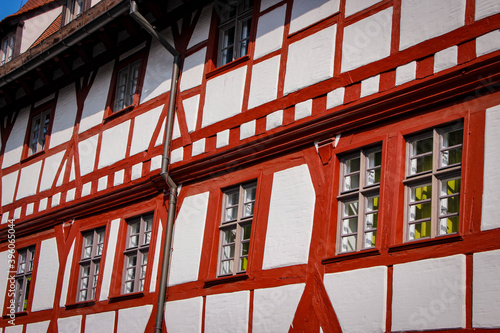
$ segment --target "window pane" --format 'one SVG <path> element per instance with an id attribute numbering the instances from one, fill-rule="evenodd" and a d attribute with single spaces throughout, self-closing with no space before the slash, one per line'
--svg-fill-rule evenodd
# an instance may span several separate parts
<path id="1" fill-rule="evenodd" d="M 433 146 L 433 139 L 434 138 L 431 137 L 427 138 L 415 141 L 412 145 L 413 148 L 413 152 L 412 156 L 418 155 L 430 152 L 432 152 Z"/>
<path id="2" fill-rule="evenodd" d="M 462 149 L 461 147 L 453 149 L 442 151 L 441 154 L 441 166 L 447 166 L 461 163 L 462 157 Z"/>
<path id="3" fill-rule="evenodd" d="M 459 129 L 449 132 L 443 133 L 442 137 L 443 139 L 443 147 L 445 148 L 463 144 L 463 129 Z"/>
<path id="4" fill-rule="evenodd" d="M 26 311 L 27 309 L 28 300 L 30 288 L 31 282 L 31 276 L 27 276 L 29 277 L 26 277 L 26 286 L 24 294 L 23 311 Z"/>
<path id="5" fill-rule="evenodd" d="M 243 256 L 248 255 L 249 248 L 249 244 L 251 243 L 248 242 L 244 242 L 246 243 L 242 243 L 241 251 L 241 255 Z"/>
<path id="6" fill-rule="evenodd" d="M 355 233 L 357 232 L 358 219 L 356 218 L 353 218 L 349 219 L 343 220 L 343 227 L 342 234 L 346 234 Z"/>
<path id="7" fill-rule="evenodd" d="M 244 226 L 243 227 L 242 240 L 248 240 L 250 239 L 251 231 L 251 225 L 246 225 Z"/>
<path id="8" fill-rule="evenodd" d="M 233 26 L 223 32 L 222 36 L 222 48 L 225 49 L 234 44 L 235 31 L 235 27 Z"/>
<path id="9" fill-rule="evenodd" d="M 247 270 L 248 262 L 248 258 L 246 257 L 242 257 L 240 263 L 241 261 L 240 270 L 241 271 L 245 271 Z"/>
<path id="10" fill-rule="evenodd" d="M 134 281 L 129 281 L 125 283 L 125 293 L 132 293 L 134 290 Z"/>
<path id="11" fill-rule="evenodd" d="M 357 237 L 356 235 L 352 235 L 352 236 L 343 237 L 342 240 L 342 247 L 341 251 L 344 252 L 351 251 L 355 251 L 356 249 Z"/>
<path id="12" fill-rule="evenodd" d="M 458 231 L 458 229 L 459 215 L 440 219 L 440 235 L 450 234 L 459 232 Z"/>
<path id="13" fill-rule="evenodd" d="M 351 201 L 353 202 L 348 202 L 344 203 L 343 208 L 344 206 L 344 211 L 343 216 L 346 217 L 353 216 L 357 216 L 358 214 L 358 201 Z"/>
<path id="14" fill-rule="evenodd" d="M 235 207 L 226 208 L 226 212 L 225 221 L 229 221 L 236 220 L 237 218 L 237 206 Z"/>
<path id="15" fill-rule="evenodd" d="M 229 245 L 227 246 L 223 246 L 222 251 L 222 259 L 229 259 L 234 258 L 235 248 L 235 246 L 233 245 Z"/>
<path id="16" fill-rule="evenodd" d="M 370 248 L 375 246 L 376 242 L 376 231 L 372 231 L 374 232 L 369 232 L 365 233 L 365 237 L 364 241 L 363 248 Z"/>
<path id="17" fill-rule="evenodd" d="M 221 275 L 232 274 L 233 272 L 232 268 L 233 266 L 233 260 L 228 260 L 226 261 L 222 261 L 221 264 Z"/>
<path id="18" fill-rule="evenodd" d="M 431 223 L 432 222 L 428 221 L 426 222 L 411 224 L 409 227 L 409 239 L 412 240 L 417 239 L 426 238 L 431 236 Z"/>
<path id="19" fill-rule="evenodd" d="M 236 236 L 236 228 L 231 228 L 233 229 L 225 230 L 223 232 L 223 244 L 227 244 L 234 243 Z"/>

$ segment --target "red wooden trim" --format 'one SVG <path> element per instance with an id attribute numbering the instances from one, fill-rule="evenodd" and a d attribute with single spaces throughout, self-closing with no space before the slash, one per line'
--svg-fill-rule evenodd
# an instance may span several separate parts
<path id="1" fill-rule="evenodd" d="M 385 331 L 386 333 L 390 333 L 392 330 L 392 311 L 393 289 L 393 267 L 394 266 L 390 265 L 387 268 L 387 288 L 386 309 L 386 318 Z"/>
<path id="2" fill-rule="evenodd" d="M 401 9 L 401 0 L 392 0 L 393 4 L 393 11 L 392 30 L 391 37 L 392 35 L 391 44 L 391 55 L 399 52 L 400 35 Z"/>
<path id="3" fill-rule="evenodd" d="M 238 282 L 238 281 L 242 281 L 248 279 L 249 276 L 246 274 L 237 274 L 235 275 L 227 276 L 214 279 L 210 279 L 205 281 L 203 286 L 204 288 L 208 288 L 222 284 Z"/>

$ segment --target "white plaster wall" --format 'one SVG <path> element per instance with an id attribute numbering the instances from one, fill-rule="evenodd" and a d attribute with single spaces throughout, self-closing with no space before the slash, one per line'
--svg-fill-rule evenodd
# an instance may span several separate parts
<path id="1" fill-rule="evenodd" d="M 307 165 L 305 164 L 274 173 L 273 180 L 267 230 L 264 253 L 263 264 L 263 269 L 267 269 L 292 265 L 308 263 L 309 249 L 312 231 L 315 202 L 315 191 L 311 179 Z"/>
<path id="2" fill-rule="evenodd" d="M 333 25 L 298 41 L 290 45 L 288 54 L 284 88 L 284 95 L 327 79 L 333 77 L 334 55 L 336 32 L 336 25 Z"/>
<path id="3" fill-rule="evenodd" d="M 23 331 L 23 325 L 17 325 L 15 326 L 7 326 L 5 329 L 5 333 L 22 333 Z"/>
<path id="4" fill-rule="evenodd" d="M 48 321 L 39 322 L 35 323 L 27 324 L 26 331 L 26 333 L 34 333 L 47 332 L 50 322 L 50 320 L 46 320 Z"/>
<path id="5" fill-rule="evenodd" d="M 345 15 L 346 17 L 358 12 L 359 12 L 377 3 L 383 1 L 381 0 L 346 0 L 345 11 Z"/>
<path id="6" fill-rule="evenodd" d="M 476 53 L 477 57 L 496 51 L 500 49 L 500 30 L 496 29 L 477 38 L 476 41 Z"/>
<path id="7" fill-rule="evenodd" d="M 6 143 L 3 157 L 2 168 L 6 168 L 15 164 L 19 162 L 22 154 L 25 137 L 27 131 L 27 127 L 29 119 L 30 112 L 30 108 L 27 107 L 20 110 Z"/>
<path id="8" fill-rule="evenodd" d="M 74 84 L 70 84 L 59 91 L 57 103 L 52 124 L 52 128 L 50 136 L 50 148 L 56 147 L 56 146 L 66 142 L 72 137 L 77 110 L 77 106 L 75 86 Z"/>
<path id="9" fill-rule="evenodd" d="M 396 86 L 415 80 L 416 76 L 416 70 L 417 66 L 416 61 L 413 61 L 409 63 L 401 66 L 396 67 L 396 78 L 395 82 Z"/>
<path id="10" fill-rule="evenodd" d="M 477 20 L 500 13 L 500 2 L 497 0 L 476 0 L 475 3 L 475 20 Z"/>
<path id="11" fill-rule="evenodd" d="M 500 250 L 475 253 L 473 259 L 473 322 L 473 327 L 478 328 L 500 328 Z"/>
<path id="12" fill-rule="evenodd" d="M 327 94 L 327 109 L 329 109 L 343 104 L 345 92 L 345 88 L 343 86 L 332 91 Z"/>
<path id="13" fill-rule="evenodd" d="M 379 266 L 331 274 L 325 274 L 323 282 L 340 324 L 344 333 L 365 332 L 385 332 L 387 296 L 387 267 L 383 266 Z"/>
<path id="14" fill-rule="evenodd" d="M 201 13 L 198 21 L 191 37 L 188 47 L 189 48 L 199 43 L 208 39 L 208 35 L 210 30 L 210 26 L 212 13 L 212 5 L 204 7 Z"/>
<path id="15" fill-rule="evenodd" d="M 63 282 L 61 290 L 61 294 L 59 303 L 60 307 L 64 307 L 67 301 L 67 295 L 70 277 L 71 277 L 71 271 L 72 261 L 75 243 L 75 240 L 73 240 L 70 250 L 66 258 L 65 268 L 63 278 Z"/>
<path id="16" fill-rule="evenodd" d="M 108 312 L 104 312 L 95 314 L 91 314 L 86 316 L 85 324 L 85 328 L 84 333 L 97 333 L 110 332 L 114 332 L 115 313 L 113 310 Z"/>
<path id="17" fill-rule="evenodd" d="M 209 191 L 203 193 L 191 196 L 185 198 L 179 211 L 174 227 L 174 235 L 172 245 L 173 250 L 171 260 L 171 266 L 169 276 L 169 285 L 174 285 L 197 280 L 203 243 L 204 230 L 208 205 Z"/>
<path id="18" fill-rule="evenodd" d="M 485 129 L 484 165 L 483 184 L 483 196 L 482 211 L 481 230 L 488 230 L 500 227 L 500 189 L 496 185 L 500 180 L 500 174 L 498 171 L 498 166 L 500 162 L 500 130 L 500 105 L 486 110 Z"/>
<path id="19" fill-rule="evenodd" d="M 154 37 L 150 49 L 141 97 L 141 103 L 142 103 L 160 95 L 170 90 L 172 69 L 173 57 Z M 161 34 L 170 41 L 173 39 L 169 28 Z"/>
<path id="20" fill-rule="evenodd" d="M 375 14 L 352 24 L 344 28 L 344 32 L 342 50 L 342 58 L 341 71 L 344 72 L 352 70 L 370 63 L 384 58 L 390 55 L 392 27 L 392 20 L 393 8 L 390 7 Z"/>
<path id="21" fill-rule="evenodd" d="M 453 46 L 436 53 L 434 57 L 434 73 L 450 68 L 458 64 L 458 46 Z"/>
<path id="22" fill-rule="evenodd" d="M 140 115 L 135 118 L 130 151 L 131 156 L 143 151 L 146 151 L 151 141 L 152 136 L 155 129 L 158 124 L 160 116 L 163 106 L 161 105 L 145 113 Z"/>
<path id="23" fill-rule="evenodd" d="M 114 61 L 111 61 L 98 69 L 96 77 L 84 103 L 79 129 L 79 133 L 82 133 L 91 128 L 98 125 L 102 122 L 110 87 L 110 83 L 114 67 Z"/>
<path id="24" fill-rule="evenodd" d="M 255 107 L 276 99 L 278 90 L 278 84 L 280 64 L 280 57 L 279 55 L 259 63 L 253 66 L 250 90 L 248 104 L 248 109 Z"/>
<path id="25" fill-rule="evenodd" d="M 118 232 L 120 221 L 120 219 L 114 219 L 110 224 L 110 229 L 108 243 L 106 252 L 103 256 L 105 259 L 104 263 L 101 262 L 101 265 L 104 264 L 104 269 L 102 275 L 101 290 L 99 299 L 100 301 L 105 300 L 108 298 L 113 266 L 114 264 L 114 258 L 116 249 Z"/>
<path id="26" fill-rule="evenodd" d="M 58 278 L 59 268 L 59 263 L 56 239 L 52 238 L 42 241 L 41 244 L 36 280 L 34 287 L 34 292 L 32 306 L 32 311 L 39 311 L 53 308 L 54 299 L 56 290 L 56 286 Z"/>
<path id="27" fill-rule="evenodd" d="M 81 176 L 85 175 L 93 171 L 94 169 L 96 155 L 98 140 L 98 134 L 80 142 L 79 141 L 78 147 L 80 167 L 80 172 Z"/>
<path id="28" fill-rule="evenodd" d="M 305 287 L 305 283 L 301 283 L 271 288 L 260 289 L 256 289 L 254 293 L 252 328 L 254 332 L 288 332 L 292 324 L 297 307 Z"/>
<path id="29" fill-rule="evenodd" d="M 162 242 L 163 228 L 161 220 L 161 218 L 158 227 L 158 233 L 157 235 L 155 251 L 153 260 L 152 273 L 150 284 L 149 292 L 155 292 L 156 288 L 156 282 L 158 278 L 159 280 L 160 275 L 158 270 L 160 253 L 162 250 L 163 246 Z"/>
<path id="30" fill-rule="evenodd" d="M 282 1 L 280 0 L 261 0 L 261 4 L 260 9 L 261 12 L 270 7 Z"/>
<path id="31" fill-rule="evenodd" d="M 186 99 L 182 101 L 186 120 L 188 130 L 189 134 L 195 130 L 198 117 L 198 111 L 199 107 L 200 95 L 196 95 L 194 96 Z"/>
<path id="32" fill-rule="evenodd" d="M 293 3 L 291 20 L 290 25 L 290 33 L 293 33 L 317 22 L 339 11 L 339 0 L 294 0 Z"/>
<path id="33" fill-rule="evenodd" d="M 465 25 L 465 8 L 466 0 L 402 0 L 401 5 L 400 38 L 400 44 L 399 49 L 403 50 L 424 41 L 444 34 Z"/>
<path id="34" fill-rule="evenodd" d="M 21 169 L 21 173 L 20 175 L 18 189 L 16 197 L 16 200 L 32 195 L 35 195 L 41 171 L 42 161 L 37 162 L 32 164 L 26 167 Z"/>
<path id="35" fill-rule="evenodd" d="M 198 51 L 190 55 L 185 59 L 180 83 L 180 87 L 181 91 L 183 91 L 201 85 L 204 71 L 206 53 L 207 49 L 206 46 Z"/>
<path id="36" fill-rule="evenodd" d="M 58 6 L 53 9 L 44 13 L 40 14 L 24 20 L 24 24 L 22 34 L 20 50 L 20 53 L 24 53 L 45 31 L 54 21 L 58 16 L 61 12 L 61 6 Z"/>
<path id="37" fill-rule="evenodd" d="M 208 333 L 214 332 L 221 333 L 234 333 L 247 332 L 248 328 L 249 311 L 250 291 L 239 291 L 238 292 L 210 295 L 206 297 L 205 320 L 205 332 Z M 220 323 L 231 323 L 231 325 L 225 325 Z"/>
<path id="38" fill-rule="evenodd" d="M 247 66 L 242 67 L 211 79 L 207 82 L 205 102 L 202 121 L 202 128 L 240 113 L 241 112 L 246 75 L 247 70 Z"/>
<path id="39" fill-rule="evenodd" d="M 78 316 L 74 316 L 63 318 L 58 318 L 57 322 L 58 324 L 58 332 L 63 333 L 70 333 L 81 332 L 81 329 L 82 315 L 76 315 Z"/>
<path id="40" fill-rule="evenodd" d="M 166 302 L 165 307 L 165 324 L 169 333 L 188 333 L 192 332 L 194 333 L 201 332 L 202 322 L 203 300 L 202 296 L 193 298 L 169 302 Z"/>
<path id="41" fill-rule="evenodd" d="M 254 59 L 259 58 L 282 47 L 285 18 L 286 12 L 286 5 L 283 5 L 265 14 L 259 18 L 256 37 L 254 55 Z"/>
<path id="42" fill-rule="evenodd" d="M 449 329 L 465 327 L 465 255 L 455 255 L 442 258 L 424 260 L 402 264 L 394 265 L 393 274 L 392 326 L 393 331 L 416 330 Z"/>
<path id="43" fill-rule="evenodd" d="M 40 192 L 51 188 L 55 178 L 58 169 L 61 163 L 63 157 L 66 151 L 62 151 L 46 158 L 45 161 L 41 178 L 40 187 Z"/>
<path id="44" fill-rule="evenodd" d="M 130 125 L 130 121 L 128 120 L 107 130 L 102 133 L 102 137 L 101 148 L 98 165 L 98 168 L 102 168 L 108 166 L 125 158 L 126 151 L 128 140 Z"/>
<path id="45" fill-rule="evenodd" d="M 146 326 L 150 317 L 152 312 L 153 306 L 148 304 L 143 306 L 135 307 L 124 309 L 118 310 L 118 320 L 117 331 L 118 333 L 141 332 L 145 332 Z"/>
<path id="46" fill-rule="evenodd" d="M 362 81 L 361 84 L 361 91 L 360 96 L 361 98 L 378 92 L 379 90 L 380 79 L 380 75 L 376 75 L 376 76 L 371 77 Z"/>
<path id="47" fill-rule="evenodd" d="M 17 180 L 19 171 L 15 171 L 2 177 L 2 206 L 4 206 L 13 202 L 15 189 L 16 189 Z"/>
<path id="48" fill-rule="evenodd" d="M 7 290 L 9 273 L 8 264 L 8 254 L 10 254 L 6 251 L 2 251 L 4 252 L 0 252 L 0 267 L 2 267 L 2 269 L 0 269 L 0 303 L 1 309 L 5 309 L 4 304 L 5 306 L 5 298 Z"/>
<path id="49" fill-rule="evenodd" d="M 297 121 L 297 120 L 305 118 L 312 115 L 312 99 L 310 99 L 303 102 L 298 103 L 295 105 L 294 120 Z"/>

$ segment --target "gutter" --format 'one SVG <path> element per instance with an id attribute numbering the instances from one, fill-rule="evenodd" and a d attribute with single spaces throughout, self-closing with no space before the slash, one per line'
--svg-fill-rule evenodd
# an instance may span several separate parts
<path id="1" fill-rule="evenodd" d="M 165 126 L 164 147 L 162 156 L 161 175 L 170 189 L 169 194 L 169 203 L 166 233 L 163 246 L 163 260 L 161 264 L 161 271 L 159 293 L 154 332 L 161 333 L 163 326 L 163 318 L 169 269 L 173 229 L 177 199 L 177 186 L 170 176 L 168 169 L 170 148 L 173 130 L 177 89 L 180 72 L 180 61 L 181 63 L 180 53 L 164 38 L 159 33 L 144 16 L 139 13 L 137 4 L 134 0 L 130 0 L 130 16 L 135 20 L 154 38 L 160 42 L 162 46 L 174 56 L 171 84 L 166 124 Z"/>

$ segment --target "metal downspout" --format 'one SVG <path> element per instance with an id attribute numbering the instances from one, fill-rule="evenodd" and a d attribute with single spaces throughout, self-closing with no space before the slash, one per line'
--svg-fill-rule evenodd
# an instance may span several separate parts
<path id="1" fill-rule="evenodd" d="M 180 72 L 180 53 L 164 38 L 158 32 L 138 11 L 136 1 L 130 0 L 130 16 L 134 19 L 152 36 L 162 44 L 174 57 L 170 94 L 164 140 L 164 146 L 162 158 L 161 175 L 170 188 L 169 197 L 169 204 L 166 233 L 164 241 L 163 252 L 164 254 L 161 266 L 161 272 L 155 326 L 155 332 L 158 333 L 162 332 L 164 307 L 165 301 L 170 260 L 170 256 L 174 221 L 177 199 L 177 186 L 168 173 L 170 147 L 173 130 L 178 80 Z"/>

